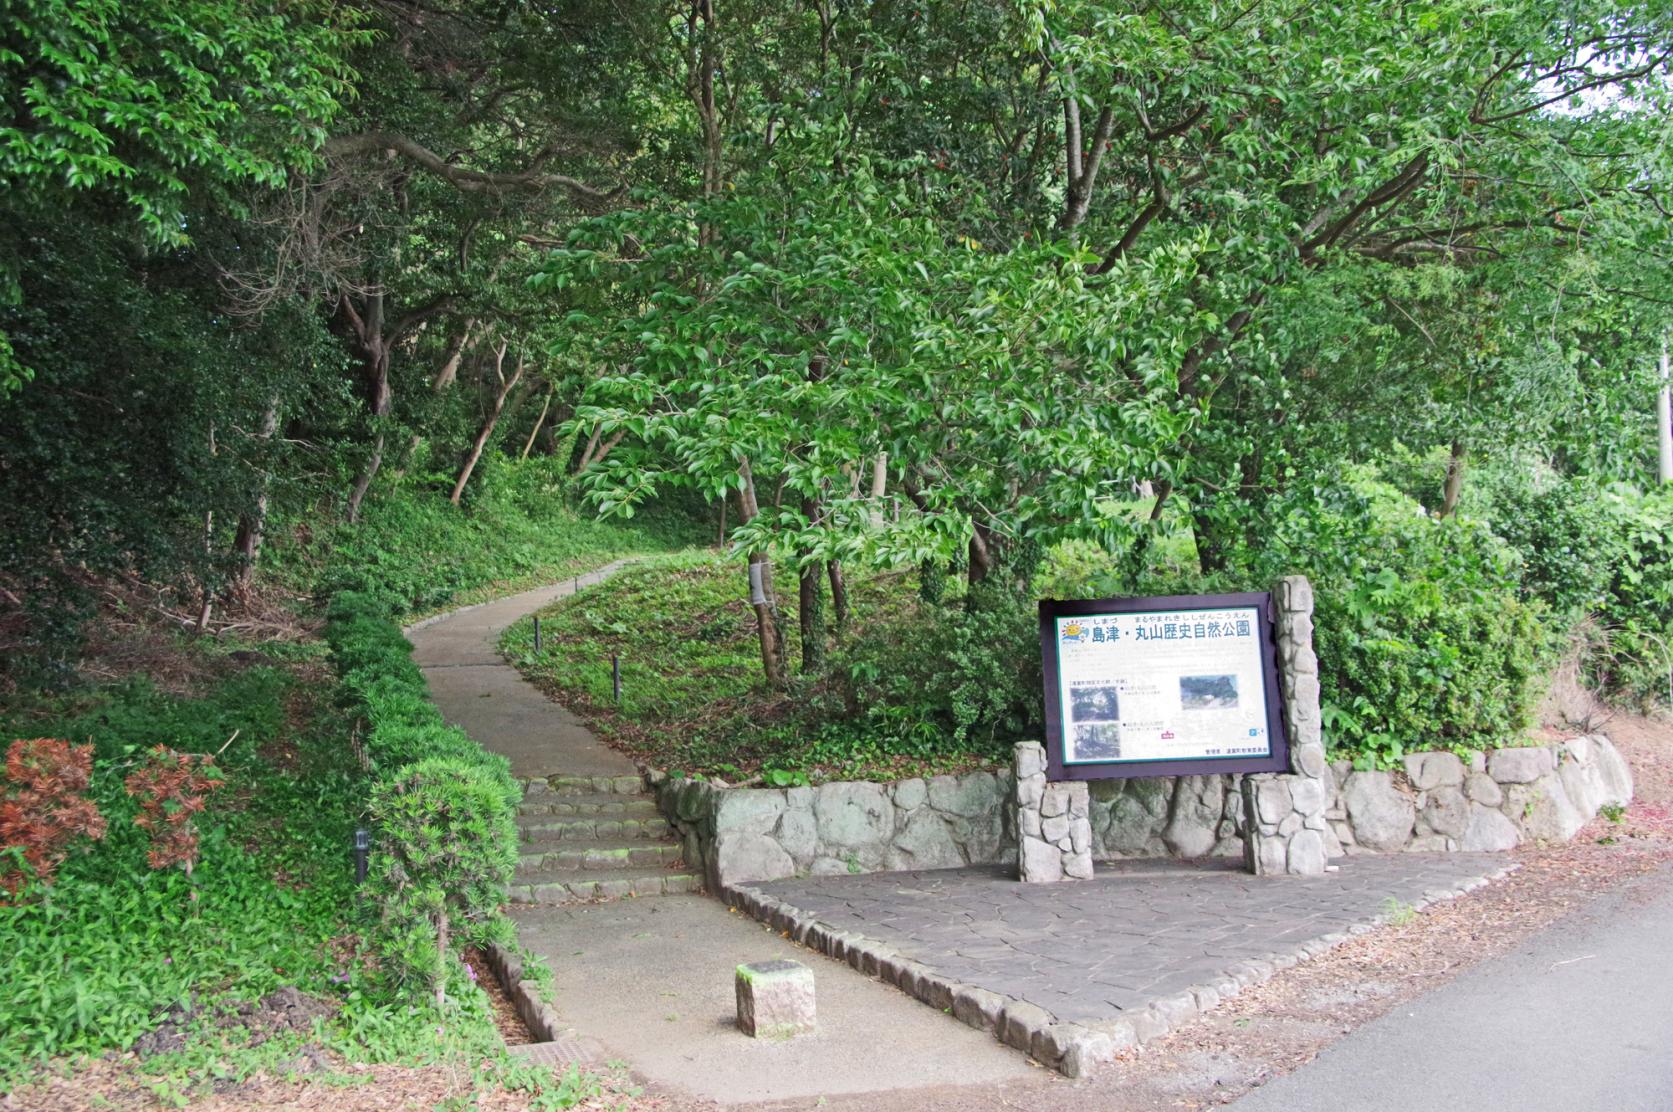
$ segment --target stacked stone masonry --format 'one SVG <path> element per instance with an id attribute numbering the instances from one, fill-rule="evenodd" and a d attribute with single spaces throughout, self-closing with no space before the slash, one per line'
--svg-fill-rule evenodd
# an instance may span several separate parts
<path id="1" fill-rule="evenodd" d="M 662 812 L 682 840 L 686 865 L 702 871 L 712 892 L 731 884 L 796 876 L 943 868 L 1016 861 L 1016 835 L 1007 818 L 1011 774 L 979 771 L 959 775 L 909 779 L 889 784 L 846 782 L 783 789 L 733 788 L 707 782 L 650 775 Z"/>
<path id="2" fill-rule="evenodd" d="M 1323 745 L 1318 664 L 1313 648 L 1313 594 L 1308 580 L 1298 576 L 1280 580 L 1273 593 L 1276 645 L 1284 715 L 1289 741 L 1290 772 L 1247 775 L 1242 778 L 1241 789 L 1246 829 L 1243 849 L 1247 868 L 1258 875 L 1322 875 L 1328 864 L 1326 808 L 1329 796 L 1329 774 Z"/>
<path id="3" fill-rule="evenodd" d="M 1503 851 L 1531 841 L 1559 842 L 1571 839 L 1601 808 L 1627 805 L 1633 794 L 1631 770 L 1608 738 L 1596 733 L 1552 745 L 1501 749 L 1462 757 L 1447 751 L 1407 754 L 1400 771 L 1361 771 L 1344 761 L 1332 765 L 1332 794 L 1327 811 L 1331 848 L 1350 854 L 1368 852 Z"/>
<path id="4" fill-rule="evenodd" d="M 769 789 L 719 787 L 703 781 L 657 779 L 658 805 L 683 842 L 683 860 L 717 892 L 725 885 L 795 876 L 1018 863 L 1017 840 L 1009 818 L 1013 775 L 981 772 L 884 784 L 836 782 L 813 788 Z M 1346 761 L 1329 765 L 1318 789 L 1323 793 L 1321 844 L 1325 857 L 1366 852 L 1495 851 L 1531 841 L 1565 841 L 1602 807 L 1629 803 L 1633 785 L 1627 765 L 1606 737 L 1595 734 L 1556 744 L 1472 754 L 1467 760 L 1445 751 L 1408 754 L 1400 771 L 1356 771 Z M 1188 777 L 1094 781 L 1087 785 L 1087 829 L 1092 860 L 1243 856 L 1244 801 L 1237 776 Z M 1252 777 L 1256 812 L 1282 816 L 1285 800 L 1271 784 L 1283 785 L 1293 815 L 1298 793 L 1310 808 L 1312 790 L 1295 777 Z M 1287 820 L 1266 824 L 1276 833 Z"/>
<path id="5" fill-rule="evenodd" d="M 1030 883 L 1053 882 L 1065 879 L 1089 879 L 1094 875 L 1088 786 L 1086 782 L 1048 783 L 1046 776 L 1046 755 L 1044 747 L 1035 741 L 1015 745 L 1013 773 L 1016 790 L 1016 817 L 1019 841 L 1019 879 Z"/>

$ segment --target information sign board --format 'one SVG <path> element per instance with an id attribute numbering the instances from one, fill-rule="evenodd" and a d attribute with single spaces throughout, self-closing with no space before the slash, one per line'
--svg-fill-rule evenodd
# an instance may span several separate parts
<path id="1" fill-rule="evenodd" d="M 1047 600 L 1040 603 L 1041 645 L 1045 679 L 1048 773 L 1054 779 L 1087 779 L 1275 771 L 1287 770 L 1287 743 L 1281 711 L 1270 594 L 1264 593 L 1067 601 Z"/>

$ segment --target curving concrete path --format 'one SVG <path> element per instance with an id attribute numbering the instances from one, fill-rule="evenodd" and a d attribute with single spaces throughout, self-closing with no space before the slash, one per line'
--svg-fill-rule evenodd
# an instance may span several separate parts
<path id="1" fill-rule="evenodd" d="M 504 630 L 523 617 L 588 586 L 595 585 L 631 563 L 621 560 L 570 579 L 484 604 L 454 611 L 407 626 L 406 634 L 415 647 L 414 658 L 426 678 L 431 698 L 448 722 L 463 729 L 488 750 L 508 757 L 519 780 L 557 775 L 585 777 L 638 776 L 638 770 L 630 759 L 602 743 L 576 715 L 552 700 L 525 679 L 501 657 L 496 645 Z"/>
<path id="2" fill-rule="evenodd" d="M 950 1086 L 987 1097 L 996 1085 L 1036 1094 L 1052 1081 L 994 1039 L 842 964 L 821 961 L 777 933 L 699 895 L 666 895 L 651 899 L 615 899 L 554 906 L 520 906 L 513 911 L 521 943 L 545 958 L 555 973 L 557 1010 L 582 1036 L 568 1035 L 560 1063 L 625 1058 L 669 1107 L 704 1108 L 752 1102 L 817 1107 L 834 1095 L 876 1094 L 882 1090 L 914 1107 L 934 1105 Z M 518 778 L 638 776 L 632 761 L 604 745 L 577 717 L 527 682 L 497 652 L 498 637 L 517 619 L 612 575 L 627 563 L 619 561 L 574 579 L 417 623 L 406 630 L 437 707 L 483 746 L 508 757 Z M 812 959 L 819 987 L 817 1034 L 783 1042 L 746 1038 L 733 1025 L 733 977 L 737 964 L 771 958 Z"/>

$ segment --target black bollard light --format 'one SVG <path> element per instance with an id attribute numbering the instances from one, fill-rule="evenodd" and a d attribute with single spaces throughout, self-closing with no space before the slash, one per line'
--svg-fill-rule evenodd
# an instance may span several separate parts
<path id="1" fill-rule="evenodd" d="M 612 654 L 612 674 L 614 703 L 619 706 L 621 702 L 621 676 L 619 658 L 618 654 Z"/>
<path id="2" fill-rule="evenodd" d="M 369 845 L 369 831 L 364 828 L 358 828 L 354 834 L 353 844 L 355 863 L 356 882 L 358 886 L 366 881 L 368 869 Z"/>

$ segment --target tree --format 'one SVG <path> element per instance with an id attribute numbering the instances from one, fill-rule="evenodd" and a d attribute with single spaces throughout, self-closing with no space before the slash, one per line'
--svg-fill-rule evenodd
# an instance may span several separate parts
<path id="1" fill-rule="evenodd" d="M 189 213 L 216 198 L 227 204 L 246 186 L 277 187 L 297 168 L 311 165 L 342 100 L 352 92 L 346 52 L 363 39 L 355 11 L 321 0 L 282 5 L 214 0 L 169 0 L 140 9 L 111 0 L 19 0 L 0 20 L 0 182 L 0 222 L 6 238 L 0 273 L 0 304 L 18 305 L 23 294 L 17 261 L 23 240 L 40 221 L 53 219 L 67 196 L 115 203 L 150 244 L 177 247 L 191 241 Z M 0 395 L 31 375 L 0 330 Z"/>

